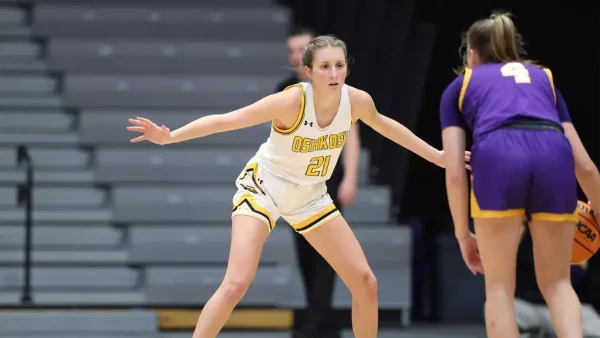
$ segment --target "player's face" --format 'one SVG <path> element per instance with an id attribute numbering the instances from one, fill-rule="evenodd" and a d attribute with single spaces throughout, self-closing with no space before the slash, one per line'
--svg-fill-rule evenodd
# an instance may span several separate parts
<path id="1" fill-rule="evenodd" d="M 312 69 L 306 67 L 305 71 L 315 87 L 319 88 L 328 88 L 333 90 L 340 89 L 344 83 L 347 75 L 347 68 L 346 57 L 343 49 L 338 47 L 326 47 L 320 49 L 315 52 L 313 60 L 313 65 Z"/>
<path id="2" fill-rule="evenodd" d="M 288 57 L 290 66 L 296 69 L 300 67 L 302 63 L 302 54 L 305 48 L 313 38 L 308 34 L 303 35 L 293 36 L 288 39 L 287 43 Z"/>

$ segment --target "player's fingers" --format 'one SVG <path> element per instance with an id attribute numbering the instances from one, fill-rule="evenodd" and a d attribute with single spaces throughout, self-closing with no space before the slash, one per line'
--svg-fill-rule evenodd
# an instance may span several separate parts
<path id="1" fill-rule="evenodd" d="M 137 126 L 128 126 L 127 129 L 129 131 L 143 132 L 147 129 L 145 127 Z"/>
<path id="2" fill-rule="evenodd" d="M 134 119 L 130 118 L 127 120 L 132 124 L 140 126 L 145 126 L 146 124 L 142 121 L 138 119 Z"/>
<path id="3" fill-rule="evenodd" d="M 130 140 L 131 143 L 135 143 L 140 142 L 145 140 L 145 136 L 143 135 L 138 137 L 137 137 Z"/>
<path id="4" fill-rule="evenodd" d="M 144 124 L 152 126 L 156 126 L 157 125 L 150 120 L 146 118 L 141 117 L 137 117 L 137 119 L 143 122 Z"/>

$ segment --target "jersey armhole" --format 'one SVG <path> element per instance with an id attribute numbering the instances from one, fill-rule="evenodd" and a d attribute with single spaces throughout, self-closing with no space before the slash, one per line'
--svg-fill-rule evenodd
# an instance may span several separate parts
<path id="1" fill-rule="evenodd" d="M 468 68 L 464 68 L 464 76 L 461 87 L 458 102 L 458 109 L 462 114 L 462 108 L 464 99 L 472 74 L 472 69 Z"/>
<path id="2" fill-rule="evenodd" d="M 550 69 L 548 68 L 543 68 L 543 70 L 546 74 L 548 78 L 553 92 L 554 100 L 554 104 L 556 107 L 557 102 L 557 98 L 556 91 L 553 80 L 553 75 Z"/>
<path id="3" fill-rule="evenodd" d="M 302 84 L 295 84 L 287 87 L 282 91 L 284 91 L 290 88 L 295 87 L 299 87 L 302 89 L 302 93 L 300 109 L 299 113 L 295 122 L 291 127 L 287 129 L 283 129 L 279 128 L 272 122 L 272 127 L 274 131 L 282 135 L 289 135 L 293 133 L 300 127 L 301 123 L 304 119 L 305 113 L 306 95 Z"/>

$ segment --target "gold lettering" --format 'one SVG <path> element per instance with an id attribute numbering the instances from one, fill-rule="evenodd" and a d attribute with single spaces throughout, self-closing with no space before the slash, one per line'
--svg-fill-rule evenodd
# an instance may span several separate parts
<path id="1" fill-rule="evenodd" d="M 310 148 L 311 143 L 311 139 L 307 138 L 304 138 L 302 143 L 301 152 L 302 153 L 306 153 L 311 151 Z"/>
<path id="2" fill-rule="evenodd" d="M 318 140 L 314 139 L 311 139 L 311 150 L 310 150 L 311 152 L 319 150 L 318 149 Z"/>
<path id="3" fill-rule="evenodd" d="M 300 152 L 302 142 L 303 138 L 299 136 L 295 136 L 292 143 L 292 152 L 298 153 L 299 152 Z"/>
<path id="4" fill-rule="evenodd" d="M 319 145 L 318 150 L 325 150 L 329 149 L 327 141 L 327 135 L 323 136 L 322 135 L 319 139 Z"/>

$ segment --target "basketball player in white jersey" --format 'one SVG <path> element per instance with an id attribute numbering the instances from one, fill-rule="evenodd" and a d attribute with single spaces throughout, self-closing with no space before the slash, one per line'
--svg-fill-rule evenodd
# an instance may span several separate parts
<path id="1" fill-rule="evenodd" d="M 352 123 L 361 120 L 382 135 L 435 164 L 444 168 L 443 152 L 433 148 L 399 123 L 378 113 L 371 97 L 368 93 L 344 84 L 347 73 L 347 56 L 344 42 L 332 36 L 320 36 L 311 41 L 304 51 L 302 60 L 309 82 L 297 84 L 283 91 L 266 97 L 248 106 L 229 113 L 202 117 L 172 132 L 165 126 L 160 127 L 148 119 L 142 118 L 130 119 L 128 130 L 144 133 L 130 142 L 148 141 L 161 145 L 176 143 L 217 133 L 244 128 L 272 121 L 271 136 L 261 147 L 242 172 L 236 182 L 238 190 L 233 199 L 232 224 L 232 240 L 228 265 L 223 282 L 204 307 L 192 338 L 214 338 L 221 330 L 234 308 L 244 295 L 255 275 L 264 243 L 279 217 L 283 217 L 299 233 L 323 256 L 339 275 L 352 294 L 352 322 L 355 338 L 376 338 L 378 327 L 377 281 L 355 236 L 327 193 L 325 183 L 336 165 L 342 148 L 347 139 Z"/>

